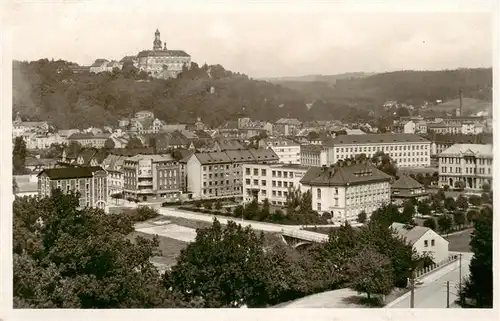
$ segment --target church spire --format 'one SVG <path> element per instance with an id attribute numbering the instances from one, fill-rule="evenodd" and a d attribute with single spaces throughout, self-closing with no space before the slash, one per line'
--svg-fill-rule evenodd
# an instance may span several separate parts
<path id="1" fill-rule="evenodd" d="M 160 33 L 158 29 L 157 29 L 155 33 L 155 38 L 153 44 L 153 50 L 161 50 L 162 48 L 162 43 L 160 37 Z"/>

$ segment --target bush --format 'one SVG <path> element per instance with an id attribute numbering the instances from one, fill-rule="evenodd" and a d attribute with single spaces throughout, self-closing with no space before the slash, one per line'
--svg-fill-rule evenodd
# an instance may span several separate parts
<path id="1" fill-rule="evenodd" d="M 158 211 L 157 210 L 147 206 L 141 206 L 136 209 L 130 212 L 131 217 L 132 221 L 137 222 L 141 222 L 158 217 L 159 215 Z"/>
<path id="2" fill-rule="evenodd" d="M 206 202 L 205 202 L 203 206 L 204 208 L 209 210 L 212 209 L 212 202 L 208 201 Z"/>

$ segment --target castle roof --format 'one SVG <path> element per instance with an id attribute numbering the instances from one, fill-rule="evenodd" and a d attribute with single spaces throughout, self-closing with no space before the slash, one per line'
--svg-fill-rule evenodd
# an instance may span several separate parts
<path id="1" fill-rule="evenodd" d="M 137 56 L 138 58 L 145 57 L 192 57 L 184 51 L 182 50 L 145 50 L 140 52 Z"/>

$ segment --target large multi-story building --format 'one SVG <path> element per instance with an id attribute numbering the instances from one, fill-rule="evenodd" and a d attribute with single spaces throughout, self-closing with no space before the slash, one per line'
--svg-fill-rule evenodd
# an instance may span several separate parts
<path id="1" fill-rule="evenodd" d="M 49 197 L 54 189 L 59 189 L 64 193 L 77 192 L 80 194 L 79 207 L 94 207 L 106 210 L 108 197 L 107 176 L 106 171 L 101 167 L 68 167 L 66 168 L 61 168 L 45 169 L 38 174 L 38 195 L 41 197 Z"/>
<path id="2" fill-rule="evenodd" d="M 491 184 L 493 176 L 492 172 L 493 162 L 493 153 L 491 144 L 455 144 L 442 152 L 439 156 L 439 186 L 443 187 L 447 185 L 451 188 L 459 187 L 460 183 L 457 182 L 462 182 L 463 186 L 466 190 L 477 191 L 481 190 L 484 184 Z"/>
<path id="3" fill-rule="evenodd" d="M 300 157 L 301 145 L 291 140 L 282 138 L 267 138 L 259 141 L 259 148 L 265 148 L 272 149 L 276 154 L 279 158 L 279 163 L 290 164 L 300 164 Z"/>
<path id="4" fill-rule="evenodd" d="M 300 190 L 300 186 L 299 182 L 307 171 L 308 167 L 290 164 L 243 164 L 243 189 L 245 202 L 250 202 L 255 198 L 260 204 L 267 198 L 271 204 L 281 206 L 286 205 L 288 195 L 291 191 Z"/>
<path id="5" fill-rule="evenodd" d="M 109 139 L 111 134 L 106 133 L 100 134 L 95 135 L 91 133 L 75 133 L 68 137 L 67 141 L 69 145 L 71 142 L 75 142 L 79 143 L 82 147 L 103 148 L 105 144 L 106 140 L 108 140 Z"/>
<path id="6" fill-rule="evenodd" d="M 141 71 L 145 71 L 153 77 L 158 78 L 175 78 L 182 70 L 183 66 L 190 68 L 191 64 L 191 56 L 182 50 L 167 50 L 166 41 L 162 49 L 162 42 L 160 38 L 160 32 L 156 29 L 153 45 L 153 50 L 148 50 L 142 51 L 137 55 L 138 66 Z"/>
<path id="7" fill-rule="evenodd" d="M 132 197 L 140 199 L 151 197 L 177 197 L 181 192 L 181 180 L 179 168 L 179 164 L 170 156 L 154 155 L 138 155 L 127 158 L 123 161 L 123 166 L 124 192 L 126 197 Z"/>
<path id="8" fill-rule="evenodd" d="M 300 152 L 300 163 L 301 165 L 310 167 L 327 165 L 327 154 L 328 156 L 327 150 L 324 146 L 313 144 L 307 145 L 301 145 Z"/>
<path id="9" fill-rule="evenodd" d="M 249 150 L 237 150 L 221 152 L 214 152 L 196 153 L 190 156 L 186 164 L 187 182 L 188 192 L 192 193 L 193 197 L 206 199 L 215 198 L 242 197 L 243 187 L 243 164 L 248 163 L 277 163 L 279 159 L 277 155 L 270 149 L 251 149 Z"/>
<path id="10" fill-rule="evenodd" d="M 124 161 L 127 157 L 125 156 L 112 154 L 107 156 L 104 160 L 102 165 L 107 172 L 108 176 L 108 192 L 110 196 L 115 195 L 122 194 L 124 190 L 124 182 L 123 165 Z"/>
<path id="11" fill-rule="evenodd" d="M 312 196 L 312 209 L 319 213 L 328 212 L 332 215 L 332 220 L 336 222 L 352 221 L 356 221 L 359 214 L 363 211 L 369 216 L 377 209 L 385 204 L 390 202 L 391 192 L 390 182 L 391 177 L 374 167 L 368 163 L 352 163 L 346 162 L 346 165 L 336 166 L 311 167 L 300 181 L 302 193 L 310 189 Z"/>
<path id="12" fill-rule="evenodd" d="M 364 135 L 341 135 L 328 142 L 327 147 L 328 151 L 327 160 L 327 165 L 335 164 L 339 160 L 344 160 L 363 153 L 370 157 L 377 152 L 381 151 L 390 156 L 397 163 L 398 167 L 426 167 L 430 166 L 430 146 L 431 142 L 417 135 L 411 134 L 366 134 Z"/>
<path id="13" fill-rule="evenodd" d="M 302 122 L 294 118 L 282 118 L 278 120 L 275 123 L 272 127 L 273 134 L 288 136 L 296 136 L 302 126 Z"/>

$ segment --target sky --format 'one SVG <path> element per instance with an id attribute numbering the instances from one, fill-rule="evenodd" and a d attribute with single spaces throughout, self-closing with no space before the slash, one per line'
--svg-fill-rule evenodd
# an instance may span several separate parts
<path id="1" fill-rule="evenodd" d="M 495 1 L 428 1 L 407 1 L 404 6 L 389 0 L 369 5 L 326 4 L 316 2 L 307 6 L 301 1 L 250 2 L 246 1 L 223 2 L 197 1 L 102 1 L 54 1 L 47 3 L 19 1 L 8 4 L 2 27 L 10 34 L 12 58 L 17 60 L 62 59 L 89 66 L 96 58 L 120 60 L 124 55 L 134 55 L 143 50 L 152 49 L 155 29 L 160 29 L 162 41 L 167 43 L 167 48 L 183 50 L 191 55 L 193 61 L 198 63 L 219 64 L 230 70 L 258 78 L 296 76 L 318 74 L 335 74 L 347 72 L 378 72 L 400 70 L 431 70 L 476 67 L 491 67 L 493 63 L 493 17 L 492 10 L 496 10 Z"/>

